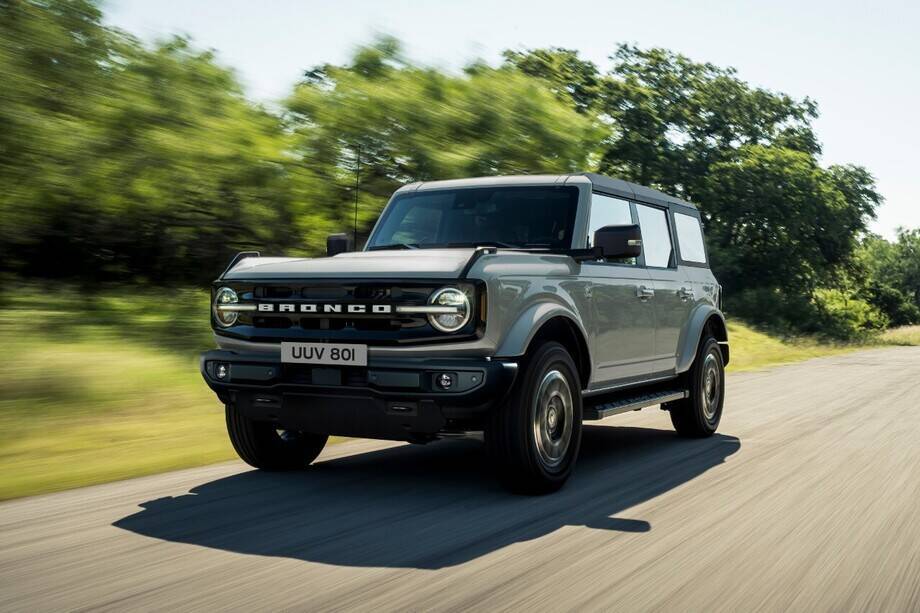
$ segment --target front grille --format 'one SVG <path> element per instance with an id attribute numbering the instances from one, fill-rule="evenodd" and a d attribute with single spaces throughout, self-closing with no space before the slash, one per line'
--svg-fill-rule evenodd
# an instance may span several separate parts
<path id="1" fill-rule="evenodd" d="M 395 313 L 395 306 L 425 306 L 431 293 L 448 284 L 442 280 L 437 281 L 396 282 L 365 281 L 348 283 L 316 282 L 297 284 L 289 281 L 276 283 L 267 282 L 250 284 L 235 282 L 229 284 L 238 294 L 242 303 L 275 304 L 274 311 L 241 312 L 237 324 L 229 328 L 217 328 L 220 334 L 262 342 L 275 342 L 283 340 L 310 340 L 351 342 L 381 345 L 445 340 L 445 335 L 432 327 L 424 314 Z M 300 307 L 305 304 L 322 306 L 327 304 L 342 305 L 365 305 L 366 313 L 335 312 L 301 312 Z M 468 328 L 450 336 L 451 340 L 458 340 L 481 334 L 480 323 L 474 315 Z M 391 305 L 394 310 L 389 313 L 375 313 L 371 311 L 372 305 Z M 295 312 L 279 310 L 281 306 L 294 304 Z M 474 310 L 480 301 L 473 300 Z"/>

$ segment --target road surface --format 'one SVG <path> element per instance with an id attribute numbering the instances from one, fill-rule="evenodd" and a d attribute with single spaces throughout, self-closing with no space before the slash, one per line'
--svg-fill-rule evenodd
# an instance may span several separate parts
<path id="1" fill-rule="evenodd" d="M 359 440 L 328 448 L 316 466 L 301 474 L 261 474 L 235 462 L 0 504 L 0 609 L 26 611 L 90 609 L 129 610 L 460 610 L 777 610 L 920 610 L 920 348 L 891 348 L 861 352 L 728 377 L 727 405 L 719 435 L 707 440 L 686 441 L 674 437 L 666 414 L 654 408 L 587 427 L 577 473 L 561 493 L 541 498 L 514 497 L 494 485 L 475 442 L 451 441 L 421 447 Z"/>

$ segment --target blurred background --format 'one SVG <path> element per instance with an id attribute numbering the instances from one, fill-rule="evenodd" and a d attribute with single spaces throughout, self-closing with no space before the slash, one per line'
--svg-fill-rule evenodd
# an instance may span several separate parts
<path id="1" fill-rule="evenodd" d="M 357 188 L 359 236 L 365 236 L 392 191 L 405 182 L 470 176 L 594 171 L 659 188 L 697 203 L 702 211 L 712 260 L 732 323 L 733 369 L 746 369 L 879 343 L 920 344 L 920 233 L 912 159 L 890 154 L 915 142 L 906 109 L 920 98 L 906 30 L 917 10 L 906 3 L 865 14 L 856 5 L 828 4 L 833 14 L 782 3 L 745 8 L 707 5 L 696 15 L 665 1 L 653 9 L 588 3 L 560 21 L 550 4 L 510 2 L 507 6 L 347 2 L 333 3 L 97 2 L 86 0 L 0 0 L 0 340 L 6 351 L 0 366 L 0 500 L 231 458 L 220 408 L 197 374 L 197 353 L 211 346 L 207 286 L 237 251 L 255 249 L 270 255 L 321 255 L 327 234 L 351 229 Z M 876 38 L 877 52 L 853 60 L 851 32 L 869 32 L 882 21 L 893 29 Z M 765 83 L 754 83 L 737 60 L 756 66 Z M 818 125 L 834 138 L 834 156 L 825 153 Z M 714 63 L 687 55 L 686 47 L 725 59 Z M 820 124 L 823 105 L 830 106 L 833 122 Z M 893 89 L 886 92 L 874 82 L 880 74 Z M 783 94 L 785 75 L 797 92 Z M 241 75 L 227 56 L 246 64 Z"/>

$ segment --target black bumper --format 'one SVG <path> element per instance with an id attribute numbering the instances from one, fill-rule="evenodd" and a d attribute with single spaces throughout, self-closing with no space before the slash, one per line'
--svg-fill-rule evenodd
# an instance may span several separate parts
<path id="1" fill-rule="evenodd" d="M 484 415 L 502 402 L 513 384 L 517 371 L 517 363 L 476 358 L 429 359 L 425 358 L 369 358 L 367 367 L 331 367 L 280 363 L 277 357 L 220 350 L 212 350 L 201 355 L 201 372 L 206 382 L 224 403 L 232 404 L 252 419 L 275 422 L 279 427 L 332 435 L 399 440 L 425 440 L 440 432 L 481 429 Z M 439 386 L 435 378 L 442 373 L 449 373 L 453 382 L 448 390 Z M 228 371 L 222 380 L 217 377 L 220 364 Z"/>

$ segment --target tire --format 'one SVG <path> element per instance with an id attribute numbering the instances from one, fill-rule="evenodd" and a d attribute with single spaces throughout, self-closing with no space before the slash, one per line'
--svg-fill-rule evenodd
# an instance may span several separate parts
<path id="1" fill-rule="evenodd" d="M 712 337 L 706 337 L 701 341 L 695 360 L 685 380 L 689 390 L 689 398 L 670 403 L 665 407 L 669 409 L 672 423 L 678 434 L 685 437 L 696 438 L 708 437 L 716 432 L 722 415 L 725 394 L 724 389 L 725 377 L 723 357 L 717 341 Z"/>
<path id="2" fill-rule="evenodd" d="M 582 429 L 582 404 L 578 370 L 568 351 L 558 342 L 545 342 L 526 359 L 507 403 L 492 412 L 485 433 L 486 453 L 495 467 L 503 484 L 513 492 L 532 495 L 550 493 L 562 487 L 571 474 L 580 448 Z"/>
<path id="3" fill-rule="evenodd" d="M 279 430 L 272 423 L 253 420 L 245 416 L 234 406 L 226 404 L 226 420 L 228 433 L 232 444 L 240 458 L 248 464 L 256 468 L 269 471 L 282 471 L 303 469 L 316 459 L 326 444 L 328 436 L 297 431 Z"/>

